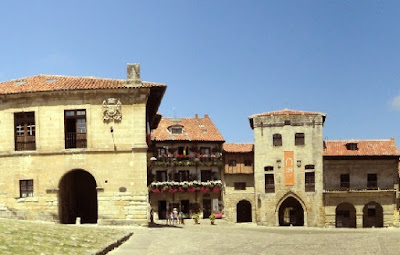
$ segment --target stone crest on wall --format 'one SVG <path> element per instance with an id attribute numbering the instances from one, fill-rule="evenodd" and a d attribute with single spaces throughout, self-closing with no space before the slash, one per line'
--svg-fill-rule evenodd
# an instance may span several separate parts
<path id="1" fill-rule="evenodd" d="M 115 98 L 109 98 L 103 101 L 103 120 L 106 121 L 120 121 L 122 120 L 121 107 L 121 103 L 119 99 Z"/>

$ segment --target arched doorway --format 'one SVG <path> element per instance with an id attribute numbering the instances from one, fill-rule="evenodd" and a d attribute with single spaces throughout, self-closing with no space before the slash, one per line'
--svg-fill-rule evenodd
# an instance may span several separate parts
<path id="1" fill-rule="evenodd" d="M 363 211 L 363 226 L 364 228 L 377 227 L 383 227 L 383 209 L 381 205 L 379 203 L 375 202 L 369 202 L 364 206 Z"/>
<path id="2" fill-rule="evenodd" d="M 64 175 L 60 181 L 59 186 L 58 200 L 59 218 L 60 223 L 65 224 L 75 224 L 77 216 L 81 218 L 81 223 L 97 223 L 98 213 L 96 182 L 94 177 L 89 172 L 82 170 L 73 170 Z"/>
<path id="3" fill-rule="evenodd" d="M 343 202 L 345 203 L 342 203 L 337 206 L 335 216 L 336 214 L 336 220 L 335 220 L 337 229 L 338 228 L 356 228 L 356 211 L 353 205 L 349 203 Z"/>
<path id="4" fill-rule="evenodd" d="M 242 200 L 237 203 L 237 221 L 238 223 L 245 222 L 252 222 L 252 211 L 251 204 L 249 201 L 245 200 Z"/>
<path id="5" fill-rule="evenodd" d="M 304 210 L 302 206 L 298 200 L 293 197 L 290 196 L 283 201 L 279 209 L 279 225 L 282 226 L 304 226 Z"/>

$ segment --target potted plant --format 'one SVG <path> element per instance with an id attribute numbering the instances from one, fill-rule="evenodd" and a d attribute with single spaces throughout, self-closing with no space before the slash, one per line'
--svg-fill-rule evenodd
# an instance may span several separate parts
<path id="1" fill-rule="evenodd" d="M 214 214 L 211 214 L 209 218 L 211 223 L 211 225 L 215 225 L 215 221 L 216 217 Z"/>
<path id="2" fill-rule="evenodd" d="M 195 224 L 199 224 L 199 218 L 200 218 L 199 214 L 194 214 L 193 217 Z"/>

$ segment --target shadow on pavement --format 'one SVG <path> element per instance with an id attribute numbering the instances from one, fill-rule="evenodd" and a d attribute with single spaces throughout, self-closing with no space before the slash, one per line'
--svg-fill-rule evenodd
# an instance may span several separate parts
<path id="1" fill-rule="evenodd" d="M 181 226 L 173 225 L 160 224 L 154 223 L 149 223 L 148 226 L 150 228 L 182 228 Z"/>

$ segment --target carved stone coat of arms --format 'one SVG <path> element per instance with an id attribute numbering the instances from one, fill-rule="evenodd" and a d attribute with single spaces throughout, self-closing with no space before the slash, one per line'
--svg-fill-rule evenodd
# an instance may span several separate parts
<path id="1" fill-rule="evenodd" d="M 121 110 L 121 103 L 119 99 L 115 98 L 109 98 L 103 101 L 103 117 L 104 121 L 110 121 L 114 120 L 115 121 L 121 121 L 122 117 Z"/>

